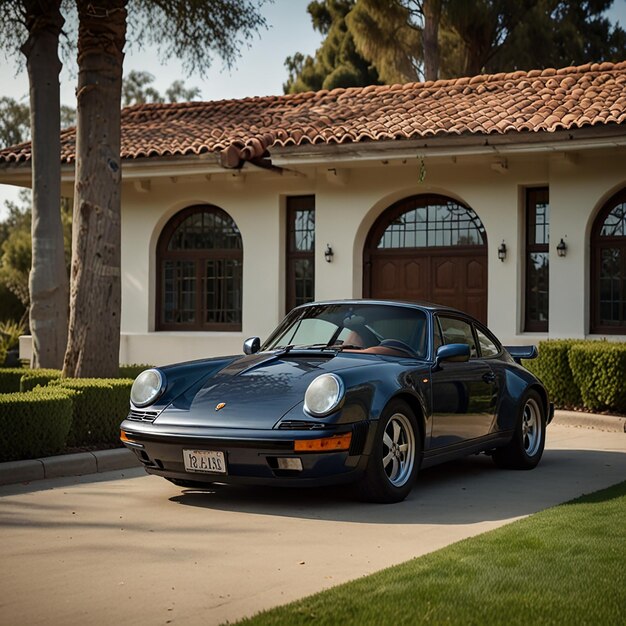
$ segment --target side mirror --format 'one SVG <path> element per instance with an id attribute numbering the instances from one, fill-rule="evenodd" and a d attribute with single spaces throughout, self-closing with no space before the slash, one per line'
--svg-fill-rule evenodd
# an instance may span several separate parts
<path id="1" fill-rule="evenodd" d="M 260 349 L 261 343 L 259 337 L 250 337 L 244 341 L 243 348 L 243 352 L 247 355 L 251 355 L 257 353 Z"/>
<path id="2" fill-rule="evenodd" d="M 460 344 L 456 343 L 441 346 L 437 349 L 435 363 L 437 367 L 443 362 L 465 362 L 469 360 L 470 356 L 470 346 L 466 344 Z"/>

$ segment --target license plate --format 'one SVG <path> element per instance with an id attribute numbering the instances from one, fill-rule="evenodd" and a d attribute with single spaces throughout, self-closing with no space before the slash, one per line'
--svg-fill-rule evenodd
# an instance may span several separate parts
<path id="1" fill-rule="evenodd" d="M 223 451 L 191 450 L 183 450 L 183 455 L 185 470 L 189 472 L 226 474 L 227 472 L 225 457 Z"/>

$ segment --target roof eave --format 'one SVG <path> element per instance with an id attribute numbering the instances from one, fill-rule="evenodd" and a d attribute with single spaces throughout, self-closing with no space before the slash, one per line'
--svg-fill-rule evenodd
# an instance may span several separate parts
<path id="1" fill-rule="evenodd" d="M 548 132 L 514 132 L 503 134 L 474 134 L 435 136 L 411 139 L 386 140 L 339 144 L 311 144 L 283 147 L 275 146 L 269 149 L 272 163 L 280 167 L 350 163 L 354 165 L 359 162 L 365 164 L 383 159 L 403 159 L 419 157 L 438 157 L 496 155 L 508 156 L 517 154 L 573 151 L 626 147 L 626 125 L 614 124 Z"/>

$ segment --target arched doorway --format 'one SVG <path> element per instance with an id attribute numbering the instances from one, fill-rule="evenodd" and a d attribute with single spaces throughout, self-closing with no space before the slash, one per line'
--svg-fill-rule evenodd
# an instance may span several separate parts
<path id="1" fill-rule="evenodd" d="M 467 312 L 486 323 L 487 317 L 487 240 L 485 230 L 478 216 L 472 209 L 453 199 L 439 195 L 420 195 L 403 199 L 385 210 L 370 229 L 364 249 L 364 296 L 377 299 L 394 299 L 414 301 L 427 301 L 454 307 Z"/>
<path id="2" fill-rule="evenodd" d="M 591 332 L 613 334 L 626 334 L 626 188 L 612 197 L 604 206 L 595 219 L 591 235 Z"/>

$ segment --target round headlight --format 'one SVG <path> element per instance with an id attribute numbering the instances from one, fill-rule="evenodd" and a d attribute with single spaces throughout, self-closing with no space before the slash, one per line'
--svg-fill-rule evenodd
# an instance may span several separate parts
<path id="1" fill-rule="evenodd" d="M 327 415 L 336 409 L 343 399 L 344 393 L 344 386 L 341 378 L 333 374 L 324 374 L 319 376 L 311 382 L 305 394 L 304 406 L 304 410 L 310 414 L 319 417 Z"/>
<path id="2" fill-rule="evenodd" d="M 165 377 L 158 369 L 149 369 L 139 374 L 132 385 L 130 397 L 133 404 L 138 407 L 143 407 L 151 404 L 161 395 L 165 388 Z"/>

